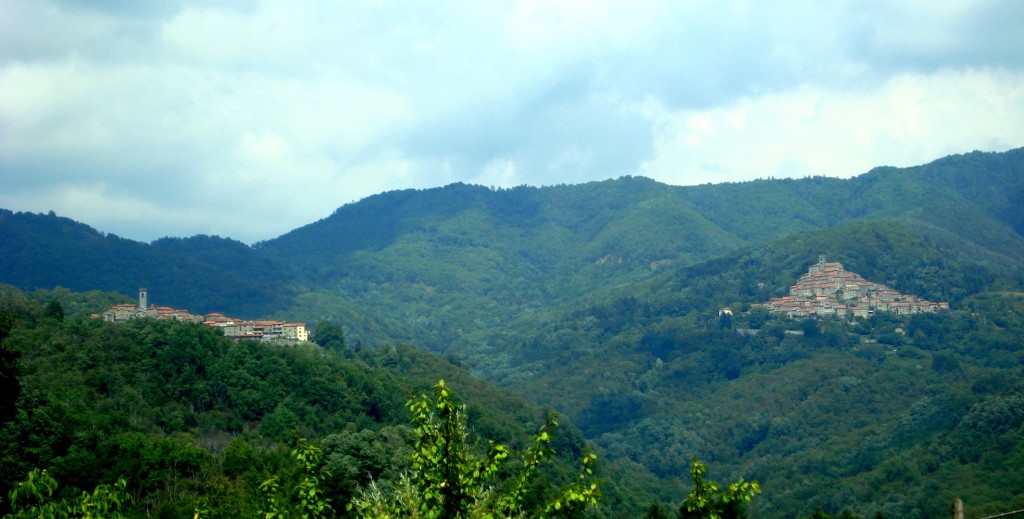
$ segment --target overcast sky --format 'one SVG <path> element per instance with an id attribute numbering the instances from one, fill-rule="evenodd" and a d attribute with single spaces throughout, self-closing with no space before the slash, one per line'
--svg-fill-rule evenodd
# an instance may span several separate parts
<path id="1" fill-rule="evenodd" d="M 146 241 L 165 236 L 216 234 L 255 243 L 329 215 L 338 206 L 387 190 L 441 186 L 457 181 L 492 186 L 571 184 L 635 174 L 678 185 L 815 175 L 851 177 L 879 165 L 908 166 L 971 150 L 1000 151 L 1024 146 L 1024 2 L 1018 1 L 623 1 L 322 1 L 0 0 L 0 207 L 17 211 L 54 212 L 121 236 Z"/>

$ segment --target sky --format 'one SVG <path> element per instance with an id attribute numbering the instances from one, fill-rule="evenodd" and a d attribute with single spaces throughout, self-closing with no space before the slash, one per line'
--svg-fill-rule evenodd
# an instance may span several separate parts
<path id="1" fill-rule="evenodd" d="M 350 1 L 0 0 L 0 208 L 41 213 L 51 211 L 123 237 L 147 242 L 164 236 L 219 235 L 254 244 L 330 215 L 338 207 L 381 192 L 462 182 L 497 187 L 573 184 L 635 175 L 678 186 L 817 175 L 848 178 L 882 165 L 905 167 L 972 150 L 1003 151 L 1024 146 L 1024 2 L 986 0 L 816 1 L 590 0 Z"/>

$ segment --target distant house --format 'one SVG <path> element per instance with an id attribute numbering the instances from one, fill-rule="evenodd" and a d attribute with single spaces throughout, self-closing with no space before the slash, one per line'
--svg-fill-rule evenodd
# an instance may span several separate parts
<path id="1" fill-rule="evenodd" d="M 250 321 L 227 317 L 218 313 L 212 313 L 206 315 L 203 321 L 205 325 L 220 329 L 225 336 L 241 340 L 280 341 L 293 342 L 308 342 L 309 338 L 308 331 L 304 323 L 290 323 L 270 320 Z"/>
<path id="2" fill-rule="evenodd" d="M 304 323 L 283 323 L 282 328 L 283 334 L 285 338 L 301 342 L 307 342 L 309 338 L 308 331 Z"/>

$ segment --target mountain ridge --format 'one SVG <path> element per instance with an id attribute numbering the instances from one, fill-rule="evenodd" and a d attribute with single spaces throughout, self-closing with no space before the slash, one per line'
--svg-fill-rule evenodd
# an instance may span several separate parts
<path id="1" fill-rule="evenodd" d="M 467 290 L 490 293 L 510 316 L 592 297 L 595 293 L 649 279 L 665 269 L 692 265 L 797 232 L 831 228 L 854 221 L 895 219 L 944 246 L 950 257 L 990 265 L 1012 265 L 1024 256 L 1024 219 L 1014 202 L 1024 199 L 1024 154 L 1024 148 L 1001 153 L 975 152 L 950 156 L 913 168 L 880 167 L 848 180 L 819 177 L 763 180 L 696 186 L 671 186 L 638 176 L 574 185 L 494 189 L 458 183 L 436 189 L 388 191 L 338 208 L 331 216 L 252 246 L 221 237 L 164 238 L 148 244 L 122 239 L 53 215 L 0 211 L 0 280 L 28 290 L 61 286 L 82 290 L 98 289 L 133 294 L 137 286 L 149 286 L 166 304 L 209 311 L 310 321 L 334 318 L 354 322 L 355 336 L 377 334 L 429 344 L 434 350 L 453 338 L 449 331 L 425 337 L 401 322 L 423 318 L 436 322 L 446 320 L 435 312 L 458 304 L 459 294 Z M 381 290 L 396 292 L 401 299 L 435 308 L 414 314 L 384 310 L 360 317 L 358 306 L 382 309 L 389 296 L 379 296 Z M 494 307 L 459 309 L 464 324 L 487 319 Z"/>
<path id="2" fill-rule="evenodd" d="M 341 207 L 328 217 L 252 247 L 220 237 L 166 238 L 147 244 L 122 239 L 57 216 L 0 211 L 0 280 L 27 290 L 56 285 L 131 292 L 147 284 L 157 300 L 185 308 L 344 326 L 347 344 L 383 351 L 407 343 L 446 355 L 495 386 L 561 412 L 616 460 L 641 466 L 676 486 L 691 455 L 713 462 L 731 477 L 759 478 L 769 490 L 754 510 L 768 518 L 811 513 L 816 506 L 830 513 L 864 501 L 863 513 L 883 512 L 892 516 L 933 516 L 937 506 L 908 482 L 918 481 L 946 499 L 956 490 L 943 481 L 977 481 L 984 468 L 979 459 L 960 459 L 941 450 L 943 440 L 972 447 L 979 457 L 1024 453 L 1016 422 L 998 423 L 999 446 L 978 444 L 977 423 L 997 422 L 1005 402 L 1024 401 L 1019 387 L 1024 310 L 1015 294 L 1024 293 L 1024 244 L 1018 200 L 1024 197 L 1024 150 L 956 155 L 912 168 L 879 168 L 848 180 L 817 177 L 696 186 L 670 186 L 636 176 L 577 185 L 494 190 L 465 184 L 384 193 Z M 789 320 L 760 313 L 755 306 L 782 295 L 822 253 L 871 281 L 951 306 L 949 313 L 906 317 L 876 316 L 868 320 Z M 931 460 L 927 465 L 911 463 L 913 453 Z M 1004 475 L 1008 466 L 994 463 L 989 471 Z M 736 313 L 728 320 L 717 314 L 724 306 Z M 735 332 L 736 327 L 761 331 L 748 335 Z M 874 417 L 868 423 L 850 410 Z"/>

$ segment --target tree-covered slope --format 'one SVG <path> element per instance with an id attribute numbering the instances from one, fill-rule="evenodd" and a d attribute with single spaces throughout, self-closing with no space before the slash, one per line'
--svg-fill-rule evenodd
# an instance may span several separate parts
<path id="1" fill-rule="evenodd" d="M 762 516 L 785 517 L 850 506 L 863 515 L 932 516 L 954 491 L 947 482 L 957 480 L 987 500 L 982 508 L 1020 501 L 1005 460 L 1018 459 L 1020 424 L 1015 414 L 1024 330 L 1018 321 L 1024 242 L 1019 202 L 1024 198 L 1024 150 L 951 156 L 914 168 L 880 168 L 851 179 L 805 178 L 680 187 L 630 177 L 579 185 L 495 190 L 459 184 L 434 189 L 389 192 L 344 206 L 325 219 L 250 248 L 218 238 L 165 239 L 146 245 L 105 235 L 58 217 L 4 213 L 1 223 L 5 280 L 29 290 L 50 284 L 133 293 L 138 284 L 177 295 L 159 301 L 192 309 L 233 310 L 226 303 L 310 323 L 328 320 L 344 327 L 352 345 L 374 346 L 402 341 L 451 355 L 476 374 L 527 399 L 560 409 L 615 457 L 643 466 L 678 488 L 691 455 L 725 468 L 728 480 L 741 475 L 762 478 L 767 492 L 754 507 Z M 870 280 L 931 300 L 950 302 L 954 311 L 934 318 L 798 323 L 772 318 L 753 306 L 781 294 L 821 254 Z M 948 442 L 972 446 L 968 457 L 941 450 Z M 1004 482 L 982 490 L 979 476 L 988 470 Z M 734 318 L 719 318 L 719 308 L 732 307 Z M 133 279 L 155 271 L 156 281 Z M 86 252 L 73 257 L 70 244 Z"/>
<path id="2" fill-rule="evenodd" d="M 259 245 L 257 251 L 279 262 L 288 262 L 310 290 L 297 299 L 291 315 L 309 320 L 336 318 L 348 323 L 356 336 L 390 335 L 441 351 L 468 334 L 498 330 L 518 319 L 531 319 L 556 309 L 583 305 L 609 291 L 654 279 L 667 268 L 698 264 L 754 244 L 766 243 L 800 232 L 834 228 L 848 223 L 885 220 L 899 222 L 940 249 L 945 258 L 1001 269 L 1024 258 L 1024 239 L 1015 227 L 1019 218 L 1012 202 L 1020 197 L 1024 152 L 1017 150 L 1004 153 L 975 153 L 949 157 L 916 168 L 880 168 L 849 180 L 821 178 L 766 180 L 727 184 L 675 187 L 635 177 L 579 185 L 497 190 L 459 184 L 428 190 L 384 193 L 340 208 L 330 217 Z"/>
<path id="3" fill-rule="evenodd" d="M 575 271 L 580 262 L 593 262 L 610 255 L 625 256 L 640 264 L 673 257 L 687 252 L 702 256 L 726 251 L 739 241 L 718 230 L 679 198 L 677 189 L 642 178 L 625 177 L 616 180 L 578 185 L 540 188 L 523 187 L 496 190 L 461 184 L 419 191 L 412 190 L 388 192 L 339 208 L 332 216 L 257 245 L 258 250 L 274 258 L 286 258 L 310 269 L 308 274 L 320 280 L 351 276 L 351 269 L 343 265 L 331 265 L 336 260 L 342 263 L 354 255 L 382 253 L 404 241 L 428 248 L 423 253 L 460 251 L 464 247 L 468 256 L 481 247 L 490 248 L 541 274 L 565 276 Z M 438 259 L 446 263 L 456 258 L 448 255 Z"/>
<path id="4" fill-rule="evenodd" d="M 294 291 L 282 276 L 243 244 L 225 239 L 199 236 L 187 239 L 163 239 L 150 245 L 99 232 L 83 224 L 51 214 L 15 213 L 0 209 L 0 282 L 14 285 L 24 290 L 46 289 L 61 286 L 80 292 L 95 290 L 115 291 L 127 295 L 135 294 L 139 287 L 148 287 L 153 303 L 187 309 L 195 313 L 218 311 L 254 317 L 270 313 L 286 305 Z"/>
<path id="5" fill-rule="evenodd" d="M 996 269 L 980 261 L 957 260 L 914 226 L 885 220 L 847 224 L 827 230 L 804 232 L 695 265 L 673 269 L 592 304 L 538 320 L 523 319 L 497 333 L 477 335 L 458 345 L 458 354 L 483 377 L 561 409 L 612 456 L 627 458 L 668 479 L 684 477 L 689 456 L 709 460 L 732 477 L 749 476 L 761 481 L 766 494 L 752 506 L 763 517 L 791 517 L 820 509 L 835 514 L 847 507 L 869 517 L 879 511 L 890 517 L 937 516 L 954 496 L 980 492 L 987 497 L 974 501 L 975 508 L 1011 509 L 1022 501 L 1013 464 L 995 461 L 1024 450 L 1024 413 L 988 409 L 1013 409 L 1024 390 L 1019 381 L 1024 360 L 1023 276 L 1011 266 Z M 907 293 L 952 302 L 953 312 L 902 318 L 880 315 L 866 321 L 795 321 L 772 316 L 752 306 L 784 292 L 820 254 L 844 264 L 849 270 Z M 973 424 L 977 415 L 1005 412 L 990 441 Z M 972 444 L 969 457 L 942 448 L 945 443 Z M 1006 478 L 999 485 L 982 476 L 987 470 Z M 718 309 L 731 306 L 736 316 L 719 316 Z M 918 453 L 927 453 L 927 467 L 914 461 Z"/>
<path id="6" fill-rule="evenodd" d="M 216 330 L 202 325 L 144 319 L 118 325 L 84 317 L 61 316 L 50 308 L 90 297 L 61 291 L 28 295 L 7 286 L 0 296 L 0 341 L 3 375 L 16 374 L 21 391 L 4 391 L 4 404 L 14 401 L 17 410 L 0 418 L 0 494 L 5 495 L 34 468 L 47 469 L 69 493 L 126 478 L 132 499 L 129 516 L 191 517 L 199 509 L 204 517 L 257 517 L 267 504 L 259 485 L 274 476 L 282 486 L 295 477 L 287 449 L 300 436 L 321 447 L 327 473 L 319 487 L 334 504 L 328 516 L 345 516 L 348 501 L 373 480 L 384 485 L 395 483 L 407 468 L 416 434 L 404 403 L 444 379 L 456 392 L 458 405 L 465 405 L 474 450 L 485 450 L 487 439 L 502 443 L 521 453 L 546 416 L 541 409 L 493 388 L 437 356 L 403 345 L 374 349 L 324 349 L 316 345 L 278 346 L 227 339 Z M 610 507 L 598 516 L 627 517 L 646 506 L 658 484 L 650 476 L 600 460 L 598 475 L 609 482 L 603 486 Z M 571 480 L 588 444 L 572 425 L 562 424 L 552 445 L 557 454 L 554 463 L 540 472 L 526 499 L 543 501 L 554 488 Z M 0 502 L 0 515 L 11 504 Z M 510 478 L 511 468 L 498 480 Z"/>
<path id="7" fill-rule="evenodd" d="M 851 184 L 861 196 L 852 202 L 848 209 L 850 218 L 866 219 L 888 217 L 920 222 L 941 232 L 963 238 L 986 250 L 1009 257 L 1012 261 L 1024 255 L 1024 238 L 1021 233 L 1019 207 L 1010 201 L 1024 197 L 1024 150 L 1015 150 L 1000 154 L 978 152 L 944 158 L 927 165 L 904 169 L 880 168 L 851 180 Z"/>
<path id="8" fill-rule="evenodd" d="M 329 218 L 257 246 L 257 250 L 279 262 L 296 265 L 303 283 L 312 289 L 297 299 L 292 314 L 311 320 L 340 317 L 359 338 L 379 332 L 437 350 L 468 330 L 490 328 L 522 315 L 572 303 L 604 287 L 631 283 L 645 278 L 659 266 L 713 256 L 734 249 L 741 241 L 717 228 L 679 199 L 673 188 L 640 178 L 627 178 L 577 186 L 496 190 L 458 184 L 420 192 L 389 192 L 342 208 Z M 368 309 L 372 316 L 359 315 L 358 307 Z"/>
<path id="9" fill-rule="evenodd" d="M 986 214 L 1007 224 L 1019 234 L 1024 234 L 1024 213 L 1020 209 L 1024 200 L 1024 148 L 1000 153 L 988 153 L 976 152 L 943 158 L 927 165 L 909 169 L 908 174 L 916 177 L 925 182 L 936 184 L 956 193 L 977 207 Z M 945 218 L 950 219 L 952 215 L 947 214 Z"/>
<path id="10" fill-rule="evenodd" d="M 915 228 L 958 260 L 983 260 L 987 265 L 1010 265 L 1024 256 L 1020 202 L 1024 197 L 1024 149 L 1001 153 L 973 153 L 948 157 L 914 168 L 880 168 L 846 181 L 819 177 L 677 187 L 635 177 L 576 185 L 495 189 L 458 184 L 432 189 L 388 192 L 340 207 L 333 215 L 250 248 L 232 240 L 213 237 L 165 238 L 146 245 L 99 232 L 61 217 L 4 212 L 0 216 L 0 280 L 27 290 L 61 285 L 78 290 L 114 290 L 130 296 L 139 285 L 150 288 L 155 301 L 200 312 L 219 311 L 250 317 L 269 315 L 310 322 L 329 319 L 345 323 L 356 338 L 399 337 L 439 351 L 465 333 L 493 329 L 518 318 L 582 304 L 605 291 L 649 280 L 667 267 L 691 265 L 798 232 L 830 228 L 850 222 L 891 219 Z"/>

